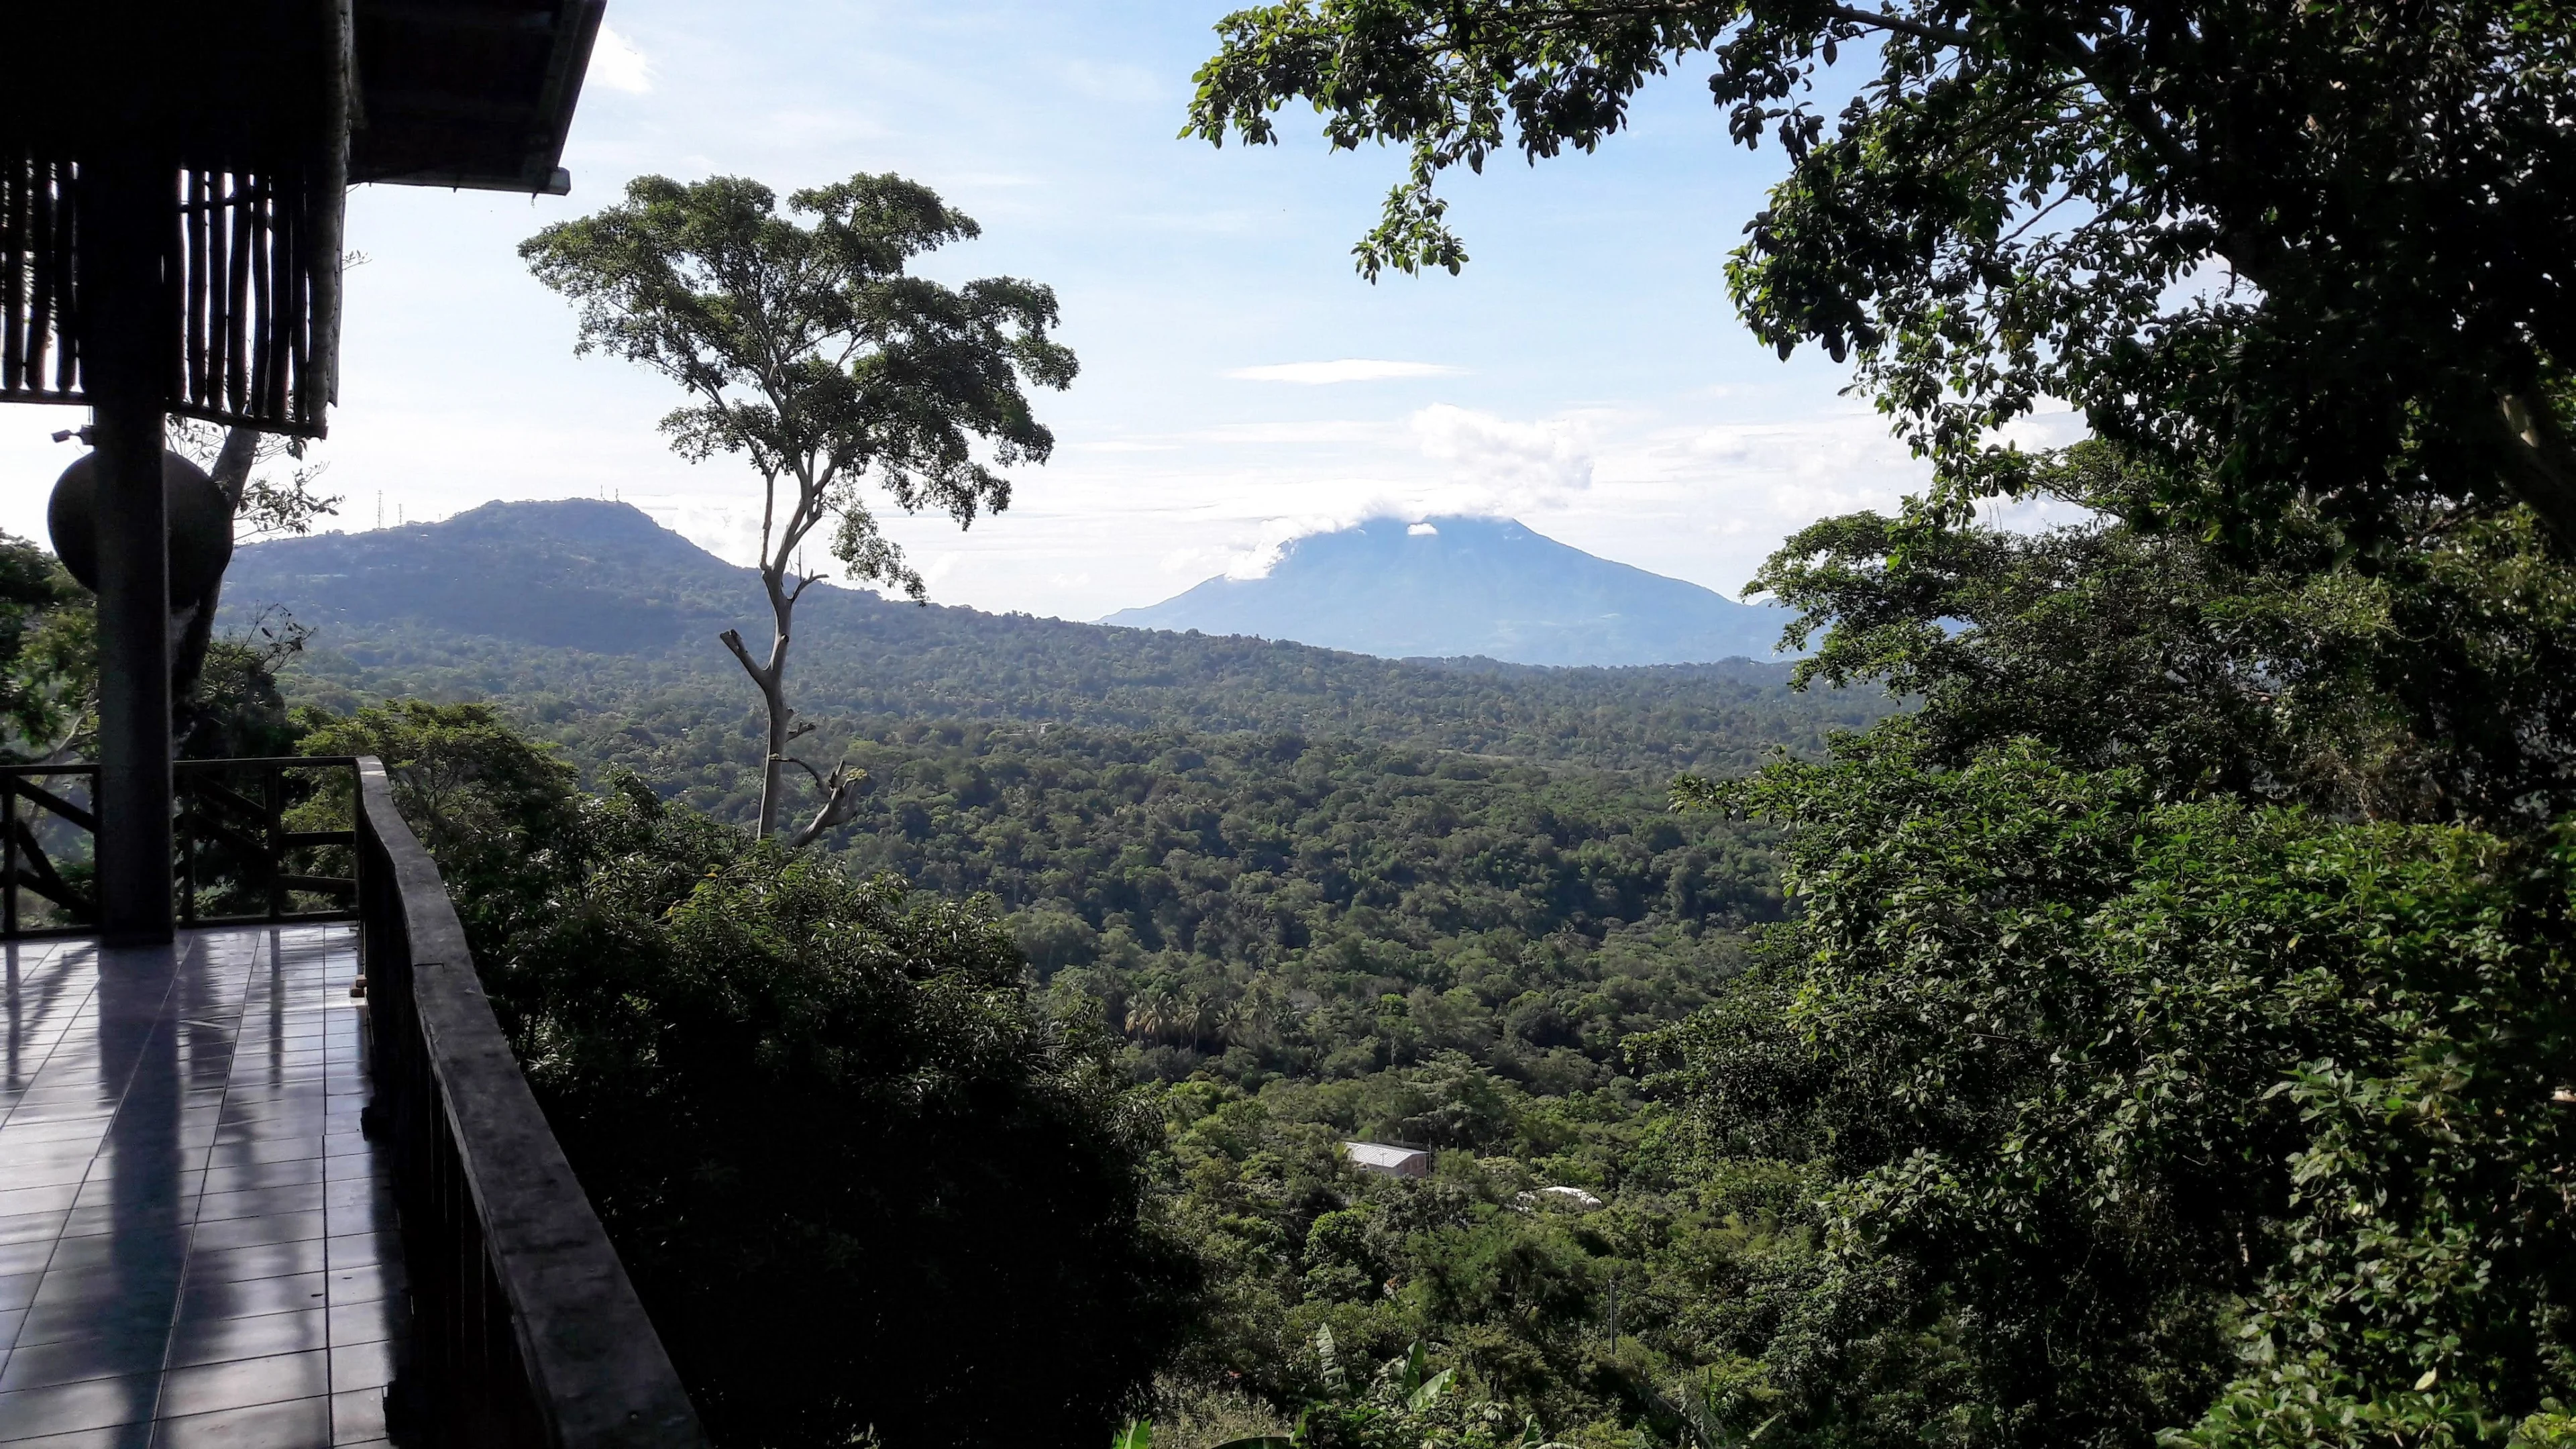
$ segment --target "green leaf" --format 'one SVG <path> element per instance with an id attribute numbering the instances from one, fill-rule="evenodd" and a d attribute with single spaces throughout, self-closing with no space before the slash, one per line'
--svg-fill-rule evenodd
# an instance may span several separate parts
<path id="1" fill-rule="evenodd" d="M 1406 1400 L 1407 1410 L 1417 1415 L 1426 1412 L 1437 1399 L 1451 1384 L 1456 1371 L 1452 1369 L 1444 1369 L 1412 1391 Z"/>

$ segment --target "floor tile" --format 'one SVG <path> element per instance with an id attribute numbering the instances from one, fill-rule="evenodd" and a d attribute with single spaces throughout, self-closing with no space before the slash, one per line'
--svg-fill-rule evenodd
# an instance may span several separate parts
<path id="1" fill-rule="evenodd" d="M 323 1148 L 320 1136 L 289 1138 L 214 1144 L 207 1163 L 210 1171 L 302 1162 L 323 1157 Z"/>
<path id="2" fill-rule="evenodd" d="M 184 1285 L 177 1307 L 177 1321 L 183 1325 L 196 1319 L 250 1316 L 322 1306 L 326 1303 L 326 1276 L 319 1271 L 276 1278 Z"/>
<path id="3" fill-rule="evenodd" d="M 77 1187 L 89 1176 L 96 1153 L 86 1152 L 76 1158 L 20 1165 L 0 1164 L 0 1180 L 22 1189 L 68 1186 Z"/>
<path id="4" fill-rule="evenodd" d="M 51 1272 L 66 1273 L 114 1268 L 120 1261 L 147 1254 L 175 1260 L 184 1252 L 186 1235 L 178 1230 L 157 1230 L 138 1235 L 96 1234 L 55 1239 L 47 1266 Z"/>
<path id="5" fill-rule="evenodd" d="M 93 1213 L 77 1212 L 68 1218 L 50 1265 L 56 1267 L 99 1266 L 149 1255 L 167 1255 L 183 1252 L 190 1230 L 177 1207 L 162 1204 L 110 1205 Z"/>
<path id="6" fill-rule="evenodd" d="M 14 1336 L 19 1347 L 93 1335 L 126 1332 L 138 1326 L 165 1330 L 172 1312 L 169 1299 L 121 1298 L 106 1300 L 77 1300 L 28 1308 Z"/>
<path id="7" fill-rule="evenodd" d="M 360 1446 L 382 1442 L 387 1434 L 382 1389 L 363 1389 L 355 1391 L 336 1393 L 330 1397 L 334 1443 L 349 1446 Z"/>
<path id="8" fill-rule="evenodd" d="M 70 1165 L 85 1167 L 96 1155 L 104 1136 L 84 1133 L 57 1138 L 20 1140 L 13 1135 L 0 1135 L 0 1178 L 19 1186 L 48 1185 L 29 1173 Z"/>
<path id="9" fill-rule="evenodd" d="M 67 1213 L 62 1211 L 0 1217 L 0 1244 L 53 1239 L 60 1236 Z"/>
<path id="10" fill-rule="evenodd" d="M 151 1442 L 152 1425 L 146 1421 L 135 1421 L 123 1425 L 22 1439 L 4 1440 L 12 1449 L 147 1449 Z"/>
<path id="11" fill-rule="evenodd" d="M 298 1242 L 264 1244 L 192 1254 L 185 1271 L 190 1282 L 240 1281 L 276 1277 L 320 1270 L 327 1266 L 322 1239 L 310 1239 Z"/>
<path id="12" fill-rule="evenodd" d="M 333 1304 L 328 1310 L 329 1342 L 335 1346 L 350 1346 L 406 1336 L 409 1316 L 401 1295 L 371 1300 Z"/>
<path id="13" fill-rule="evenodd" d="M 75 1141 L 96 1143 L 102 1139 L 108 1123 L 112 1120 L 112 1112 L 96 1111 L 48 1115 L 13 1110 L 5 1119 L 5 1134 L 12 1140 L 39 1143 Z"/>
<path id="14" fill-rule="evenodd" d="M 203 1190 L 210 1193 L 302 1184 L 317 1184 L 323 1181 L 323 1158 L 316 1157 L 286 1162 L 211 1166 L 205 1174 Z"/>
<path id="15" fill-rule="evenodd" d="M 201 1215 L 192 1237 L 192 1250 L 198 1254 L 239 1248 L 300 1241 L 325 1237 L 325 1213 L 316 1211 L 276 1211 L 254 1216 L 240 1216 L 208 1222 Z"/>
<path id="16" fill-rule="evenodd" d="M 101 1379 L 0 1394 L 0 1444 L 16 1439 L 104 1428 L 149 1419 L 154 1397 L 154 1377 L 147 1374 L 115 1379 Z"/>
<path id="17" fill-rule="evenodd" d="M 131 1236 L 138 1232 L 185 1233 L 184 1211 L 197 1195 L 191 1185 L 157 1181 L 149 1184 L 129 1182 L 102 1189 L 96 1201 L 87 1201 L 65 1213 L 60 1235 L 64 1239 L 101 1235 Z"/>
<path id="18" fill-rule="evenodd" d="M 390 1340 L 375 1343 L 344 1346 L 334 1345 L 329 1351 L 330 1388 L 335 1393 L 372 1389 L 381 1390 L 394 1376 L 394 1345 Z"/>
<path id="19" fill-rule="evenodd" d="M 329 1386 L 330 1364 L 326 1351 L 307 1351 L 220 1362 L 167 1370 L 162 1376 L 159 1416 L 168 1418 L 325 1395 Z"/>
<path id="20" fill-rule="evenodd" d="M 103 1266 L 69 1269 L 57 1265 L 46 1272 L 30 1306 L 31 1311 L 57 1304 L 89 1303 L 94 1304 L 137 1300 L 156 1296 L 166 1301 L 176 1299 L 181 1257 L 176 1252 L 140 1256 L 128 1261 Z"/>
<path id="21" fill-rule="evenodd" d="M 330 1400 L 316 1397 L 162 1420 L 155 1430 L 154 1449 L 326 1449 L 331 1443 Z"/>
<path id="22" fill-rule="evenodd" d="M 320 1349 L 327 1347 L 329 1319 L 324 1308 L 313 1308 L 254 1316 L 197 1319 L 178 1325 L 168 1337 L 167 1367 L 176 1368 Z"/>
<path id="23" fill-rule="evenodd" d="M 78 1183 L 0 1190 L 0 1217 L 56 1211 L 70 1208 L 78 1194 Z"/>
<path id="24" fill-rule="evenodd" d="M 333 1306 L 384 1299 L 400 1291 L 406 1281 L 398 1265 L 379 1263 L 369 1266 L 334 1272 L 328 1276 L 329 1301 Z"/>
<path id="25" fill-rule="evenodd" d="M 367 1180 L 382 1173 L 385 1167 L 370 1153 L 344 1153 L 327 1157 L 324 1162 L 327 1179 L 334 1182 Z"/>
<path id="26" fill-rule="evenodd" d="M 200 1227 L 228 1220 L 272 1214 L 320 1212 L 328 1203 L 325 1184 L 316 1182 L 202 1194 L 197 1200 L 195 1220 Z"/>
<path id="27" fill-rule="evenodd" d="M 154 1326 L 141 1332 L 105 1336 L 91 1335 L 19 1348 L 11 1353 L 5 1366 L 0 1366 L 0 1392 L 48 1387 L 92 1379 L 157 1374 L 163 1366 L 164 1332 Z"/>
<path id="28" fill-rule="evenodd" d="M 150 1211 L 176 1212 L 199 1196 L 204 1174 L 191 1168 L 171 1171 L 157 1169 L 147 1178 L 125 1175 L 123 1164 L 109 1162 L 93 1174 L 76 1203 L 66 1215 L 62 1231 L 65 1236 L 132 1232 L 140 1214 Z"/>

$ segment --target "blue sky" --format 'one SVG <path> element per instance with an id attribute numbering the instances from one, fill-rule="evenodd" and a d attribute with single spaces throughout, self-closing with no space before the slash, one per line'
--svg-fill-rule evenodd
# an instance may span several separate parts
<path id="1" fill-rule="evenodd" d="M 1698 66 L 1682 67 L 1601 152 L 1528 167 L 1509 159 L 1450 188 L 1472 259 L 1463 275 L 1360 281 L 1348 254 L 1402 165 L 1395 152 L 1328 153 L 1304 114 L 1286 114 L 1282 147 L 1220 150 L 1174 138 L 1224 4 L 613 2 L 566 156 L 573 194 L 543 199 L 370 186 L 352 194 L 348 244 L 369 258 L 348 275 L 341 406 L 320 449 L 347 528 L 442 516 L 491 500 L 615 494 L 729 557 L 748 558 L 758 481 L 740 462 L 687 463 L 670 454 L 653 425 L 676 399 L 669 385 L 627 363 L 572 356 L 569 309 L 527 277 L 513 247 L 538 226 L 614 202 L 629 176 L 747 174 L 785 190 L 862 171 L 896 171 L 932 186 L 984 224 L 983 238 L 932 257 L 923 269 L 950 280 L 1007 272 L 1054 285 L 1083 376 L 1040 408 L 1060 440 L 1053 463 L 1019 472 L 1014 507 L 962 534 L 943 518 L 889 522 L 942 601 L 1084 619 L 1160 599 L 1216 572 L 1258 570 L 1284 539 L 1377 513 L 1500 512 L 1590 551 L 1733 592 L 1783 533 L 1824 514 L 1891 503 L 1923 476 L 1820 354 L 1783 363 L 1745 334 L 1724 297 L 1723 263 L 1781 158 L 1728 147 Z M 0 528 L 40 537 L 45 490 L 72 452 L 44 437 L 78 415 L 0 408 Z"/>

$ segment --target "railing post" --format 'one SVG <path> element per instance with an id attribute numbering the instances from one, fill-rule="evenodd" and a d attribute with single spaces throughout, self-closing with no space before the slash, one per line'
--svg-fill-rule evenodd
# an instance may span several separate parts
<path id="1" fill-rule="evenodd" d="M 283 820 L 283 768 L 271 762 L 262 768 L 263 802 L 266 816 L 264 841 L 269 875 L 269 919 L 273 922 L 283 920 L 285 913 L 285 848 Z"/>
<path id="2" fill-rule="evenodd" d="M 184 783 L 188 777 L 186 773 L 174 770 L 174 796 L 177 800 L 178 846 L 181 858 L 181 877 L 179 901 L 179 916 L 183 925 L 193 927 L 196 922 L 197 875 L 196 834 L 189 816 L 189 794 Z"/>
<path id="3" fill-rule="evenodd" d="M 17 791 L 14 777 L 0 782 L 0 801 L 5 801 L 5 901 L 0 901 L 0 932 L 11 938 L 18 936 L 19 855 L 17 833 Z"/>
<path id="4" fill-rule="evenodd" d="M 360 773 L 353 759 L 347 764 L 350 780 L 350 842 L 351 906 L 358 919 L 361 981 L 366 980 L 367 922 L 371 914 L 367 891 L 371 873 L 364 844 L 364 815 Z"/>

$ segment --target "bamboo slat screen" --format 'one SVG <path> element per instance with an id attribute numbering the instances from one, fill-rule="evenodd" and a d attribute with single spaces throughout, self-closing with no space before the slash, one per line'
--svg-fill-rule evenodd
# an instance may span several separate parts
<path id="1" fill-rule="evenodd" d="M 76 233 L 69 166 L 14 153 L 0 157 L 0 325 L 0 395 L 16 401 L 79 402 L 76 340 L 65 321 L 71 307 Z"/>
<path id="2" fill-rule="evenodd" d="M 329 403 L 336 327 L 327 301 L 333 289 L 316 287 L 316 266 L 338 266 L 335 245 L 325 256 L 324 238 L 336 235 L 316 210 L 339 200 L 302 172 L 251 173 L 192 169 L 176 172 L 164 269 L 173 347 L 172 411 L 209 420 L 302 436 L 321 436 Z M 22 154 L 0 155 L 0 349 L 0 401 L 81 404 L 79 349 L 79 234 L 75 164 Z"/>

